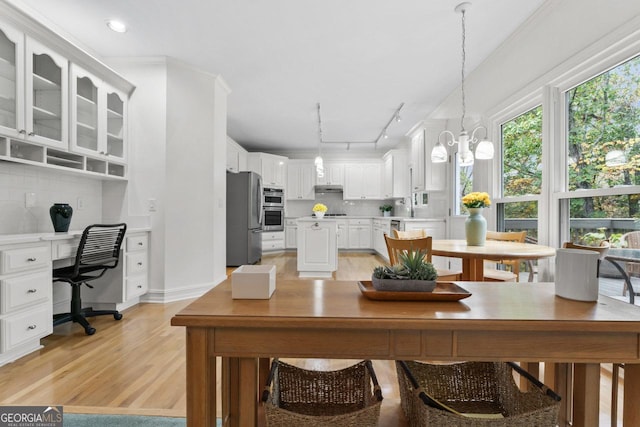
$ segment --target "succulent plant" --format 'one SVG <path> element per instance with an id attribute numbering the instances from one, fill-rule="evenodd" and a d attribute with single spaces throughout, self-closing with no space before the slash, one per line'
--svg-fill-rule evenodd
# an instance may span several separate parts
<path id="1" fill-rule="evenodd" d="M 373 277 L 380 279 L 413 280 L 422 280 L 431 281 L 436 280 L 437 276 L 436 270 L 431 263 L 425 261 L 426 252 L 421 250 L 404 252 L 400 256 L 400 263 L 392 266 L 379 266 L 374 268 Z"/>

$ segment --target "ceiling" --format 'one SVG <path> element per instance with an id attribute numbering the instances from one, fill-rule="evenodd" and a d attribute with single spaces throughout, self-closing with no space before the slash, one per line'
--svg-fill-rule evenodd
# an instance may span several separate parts
<path id="1" fill-rule="evenodd" d="M 274 0 L 266 1 L 244 0 L 8 0 L 101 57 L 144 56 L 169 56 L 223 77 L 232 91 L 228 99 L 228 135 L 250 151 L 315 151 L 319 143 L 317 104 L 321 105 L 323 141 L 375 141 L 402 102 L 401 122 L 392 121 L 388 127 L 388 139 L 381 139 L 379 144 L 351 144 L 351 148 L 384 151 L 403 141 L 408 131 L 438 106 L 460 83 L 461 51 L 461 15 L 453 11 L 459 0 L 322 0 Z M 467 42 L 467 75 L 475 68 L 542 4 L 545 0 L 476 0 L 466 14 Z M 124 35 L 111 32 L 105 24 L 108 18 L 120 18 L 130 27 Z M 322 144 L 322 151 L 347 149 L 345 144 Z"/>

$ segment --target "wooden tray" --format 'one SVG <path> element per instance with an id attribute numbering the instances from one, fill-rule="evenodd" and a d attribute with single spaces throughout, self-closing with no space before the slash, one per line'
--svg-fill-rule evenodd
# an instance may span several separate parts
<path id="1" fill-rule="evenodd" d="M 360 290 L 365 297 L 372 300 L 395 301 L 457 301 L 468 297 L 472 295 L 468 291 L 454 283 L 446 282 L 438 282 L 433 292 L 403 292 L 377 291 L 373 286 L 371 281 L 358 281 L 358 285 Z"/>

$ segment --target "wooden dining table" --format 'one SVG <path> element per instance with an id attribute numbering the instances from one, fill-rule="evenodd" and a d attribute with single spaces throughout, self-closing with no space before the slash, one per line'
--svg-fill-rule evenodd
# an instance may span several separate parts
<path id="1" fill-rule="evenodd" d="M 260 361 L 274 357 L 392 360 L 489 361 L 509 361 L 574 363 L 576 373 L 573 391 L 573 425 L 597 426 L 599 417 L 600 363 L 625 363 L 623 420 L 626 427 L 640 426 L 640 407 L 635 400 L 640 393 L 640 317 L 638 307 L 603 296 L 596 302 L 581 302 L 556 297 L 553 283 L 522 283 L 517 286 L 501 283 L 457 282 L 472 295 L 459 301 L 382 301 L 368 298 L 355 281 L 293 280 L 278 280 L 275 293 L 267 300 L 234 300 L 231 296 L 231 280 L 226 280 L 172 317 L 171 325 L 186 327 L 187 427 L 208 427 L 216 425 L 216 357 L 221 357 L 222 426 L 254 427 L 258 424 L 259 392 L 266 382 Z"/>
<path id="2" fill-rule="evenodd" d="M 535 260 L 555 256 L 556 250 L 552 247 L 536 244 L 516 242 L 487 240 L 483 246 L 475 246 L 467 245 L 466 240 L 441 239 L 432 241 L 432 255 L 437 256 L 462 258 L 462 280 L 469 281 L 484 281 L 484 260 L 493 260 L 497 261 L 505 259 L 514 260 Z"/>

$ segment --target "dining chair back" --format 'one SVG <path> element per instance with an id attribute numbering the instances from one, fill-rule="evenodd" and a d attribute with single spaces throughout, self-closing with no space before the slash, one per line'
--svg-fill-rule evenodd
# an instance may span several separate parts
<path id="1" fill-rule="evenodd" d="M 393 238 L 384 233 L 384 235 L 389 257 L 389 261 L 391 265 L 400 264 L 400 254 L 404 252 L 420 250 L 424 251 L 426 253 L 425 257 L 427 262 L 432 262 L 432 236 L 413 238 Z M 438 276 L 438 281 L 452 281 L 461 280 L 462 276 L 462 272 L 453 271 L 439 268 L 436 268 Z"/>
<path id="2" fill-rule="evenodd" d="M 624 247 L 631 249 L 640 249 L 640 231 L 634 231 L 623 234 L 620 240 Z M 627 262 L 625 265 L 626 272 L 629 277 L 634 277 L 632 276 L 640 277 L 640 263 Z M 626 285 L 623 289 L 623 295 L 626 296 L 627 290 Z"/>
<path id="3" fill-rule="evenodd" d="M 519 282 L 520 265 L 523 260 L 515 260 L 504 259 L 497 261 L 486 261 L 484 271 L 484 281 L 490 281 Z M 489 240 L 511 242 L 525 242 L 527 231 L 508 232 L 487 231 L 486 239 Z M 502 268 L 495 268 L 497 267 L 504 267 Z"/>
<path id="4" fill-rule="evenodd" d="M 410 239 L 417 238 L 428 237 L 424 229 L 419 229 L 402 231 L 393 229 L 395 230 L 392 230 L 394 239 L 395 238 L 402 239 Z"/>

